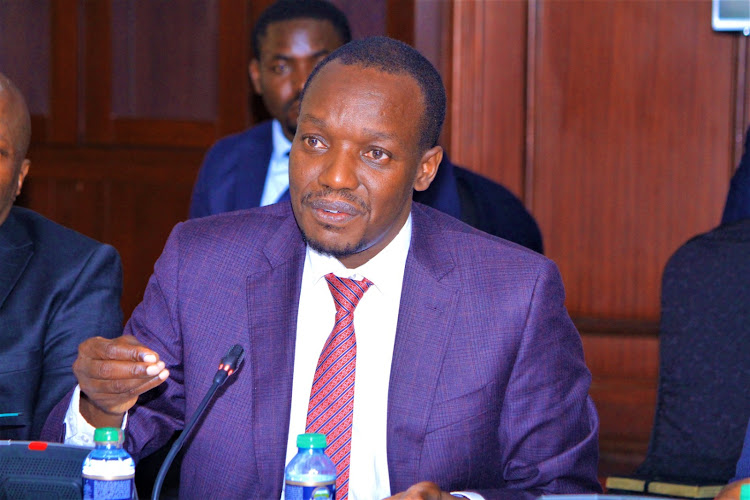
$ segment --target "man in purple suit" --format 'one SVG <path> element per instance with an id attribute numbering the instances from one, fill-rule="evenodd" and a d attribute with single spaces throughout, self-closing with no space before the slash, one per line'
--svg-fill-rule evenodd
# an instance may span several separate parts
<path id="1" fill-rule="evenodd" d="M 329 436 L 344 435 L 344 457 L 337 463 L 339 496 L 355 499 L 526 498 L 545 494 L 601 491 L 596 475 L 598 418 L 588 395 L 591 375 L 585 366 L 580 338 L 565 309 L 563 284 L 555 264 L 541 255 L 472 228 L 433 209 L 412 202 L 412 190 L 426 190 L 435 175 L 443 150 L 436 144 L 445 113 L 445 92 L 438 72 L 413 48 L 388 38 L 376 37 L 347 44 L 327 57 L 312 74 L 304 90 L 290 161 L 290 202 L 188 221 L 175 227 L 139 305 L 119 340 L 93 339 L 82 344 L 74 368 L 80 387 L 57 407 L 46 428 L 46 437 L 84 443 L 95 427 L 124 425 L 127 448 L 137 459 L 158 449 L 200 404 L 221 356 L 234 344 L 243 344 L 248 354 L 238 373 L 223 387 L 186 445 L 179 490 L 182 497 L 272 499 L 282 496 L 284 467 L 293 454 L 296 435 L 311 430 L 318 403 L 316 387 L 330 379 L 325 367 L 346 360 L 333 383 L 347 381 L 335 403 L 344 408 Z M 329 358 L 327 353 L 348 345 L 347 351 Z M 339 345 L 339 333 L 349 332 Z"/>

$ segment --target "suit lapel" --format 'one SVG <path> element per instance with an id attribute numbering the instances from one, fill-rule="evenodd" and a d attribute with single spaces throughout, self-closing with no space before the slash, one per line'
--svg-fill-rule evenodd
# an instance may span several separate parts
<path id="1" fill-rule="evenodd" d="M 297 314 L 305 252 L 305 246 L 291 211 L 288 218 L 270 239 L 265 249 L 269 266 L 250 275 L 247 279 L 248 310 L 253 384 L 253 432 L 257 466 L 263 489 L 261 498 L 279 498 L 281 491 L 288 434 L 288 426 L 291 404 Z"/>
<path id="2" fill-rule="evenodd" d="M 410 250 L 406 264 L 391 371 L 388 402 L 387 447 L 391 493 L 400 492 L 417 482 L 423 441 L 444 358 L 447 348 L 458 300 L 458 288 L 440 281 L 456 266 L 439 233 L 433 229 L 428 217 L 421 209 L 416 208 L 412 211 L 414 224 Z"/>
<path id="3" fill-rule="evenodd" d="M 12 209 L 9 216 L 0 227 L 0 309 L 28 264 L 34 252 L 34 246 L 26 230 L 17 220 Z"/>

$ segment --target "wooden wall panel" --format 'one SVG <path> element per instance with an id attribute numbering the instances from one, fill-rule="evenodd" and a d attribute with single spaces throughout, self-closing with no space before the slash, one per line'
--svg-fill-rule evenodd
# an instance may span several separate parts
<path id="1" fill-rule="evenodd" d="M 539 3 L 535 95 L 534 212 L 542 228 L 547 254 L 559 264 L 568 291 L 568 307 L 573 315 L 658 319 L 661 270 L 672 252 L 691 236 L 717 225 L 728 185 L 727 166 L 732 163 L 733 92 L 735 47 L 733 39 L 710 30 L 710 1 L 655 2 L 648 0 L 586 2 L 553 0 Z"/>
<path id="2" fill-rule="evenodd" d="M 450 111 L 450 135 L 448 152 L 454 161 L 501 183 L 523 199 L 524 174 L 526 93 L 526 23 L 527 1 L 501 2 L 454 2 L 453 27 L 452 72 L 449 76 L 451 92 Z"/>
<path id="3" fill-rule="evenodd" d="M 654 322 L 632 321 L 626 320 L 608 321 L 585 319 L 576 319 L 576 325 L 582 337 L 586 363 L 592 373 L 591 397 L 598 411 L 600 422 L 600 476 L 631 473 L 642 461 L 646 454 L 654 416 L 657 391 L 658 371 L 658 324 Z"/>
<path id="4" fill-rule="evenodd" d="M 346 0 L 329 0 L 334 4 L 345 14 L 349 22 L 352 32 L 353 39 L 360 39 L 368 36 L 383 35 L 387 33 L 387 24 L 397 18 L 393 16 L 386 18 L 387 4 L 388 0 L 367 0 L 366 2 Z M 408 3 L 413 0 L 398 0 L 403 3 Z"/>
<path id="5" fill-rule="evenodd" d="M 193 120 L 211 122 L 216 118 L 217 84 L 218 0 L 174 0 L 170 2 L 139 2 L 132 0 L 113 0 L 111 21 L 112 45 L 112 112 L 115 117 Z"/>
<path id="6" fill-rule="evenodd" d="M 141 299 L 147 280 L 173 226 L 187 217 L 191 189 L 203 154 L 202 150 L 141 151 L 130 149 L 64 149 L 35 146 L 30 153 L 32 164 L 20 202 L 59 223 L 114 246 L 122 258 L 124 273 L 124 289 L 122 305 L 126 320 Z"/>
<path id="7" fill-rule="evenodd" d="M 246 90 L 247 86 L 248 0 L 181 0 L 180 5 L 130 3 L 125 0 L 95 1 L 87 0 L 82 5 L 83 58 L 84 62 L 81 79 L 85 113 L 83 133 L 85 143 L 155 146 L 208 147 L 222 135 L 243 129 L 247 122 Z M 228 78 L 236 78 L 234 85 L 227 85 Z"/>
<path id="8" fill-rule="evenodd" d="M 49 99 L 48 88 L 50 77 L 50 0 L 28 0 L 24 1 L 0 0 L 0 71 L 15 83 L 30 103 L 30 113 L 38 115 L 47 115 L 49 110 Z"/>
<path id="9" fill-rule="evenodd" d="M 711 0 L 659 2 L 648 0 L 529 0 L 525 2 L 452 1 L 452 53 L 446 78 L 453 87 L 448 141 L 453 158 L 519 191 L 539 223 L 544 237 L 546 254 L 559 264 L 566 287 L 568 307 L 580 331 L 593 380 L 591 392 L 601 416 L 602 472 L 631 472 L 645 454 L 653 418 L 658 374 L 658 329 L 661 273 L 668 258 L 685 240 L 718 224 L 737 151 L 750 118 L 750 96 L 744 91 L 750 75 L 747 62 L 748 42 L 735 34 L 712 32 L 710 22 Z"/>

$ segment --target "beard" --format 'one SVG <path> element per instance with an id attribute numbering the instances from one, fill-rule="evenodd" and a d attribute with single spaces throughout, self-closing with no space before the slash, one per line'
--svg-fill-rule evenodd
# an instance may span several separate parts
<path id="1" fill-rule="evenodd" d="M 314 250 L 321 254 L 339 259 L 347 257 L 358 253 L 365 249 L 368 245 L 364 238 L 355 244 L 347 244 L 342 247 L 335 247 L 332 245 L 327 245 L 319 241 L 309 238 L 307 234 L 302 230 L 303 240 Z"/>
<path id="2" fill-rule="evenodd" d="M 328 243 L 328 244 L 310 237 L 298 223 L 298 225 L 304 240 L 310 247 L 321 254 L 339 259 L 353 255 L 360 252 L 370 246 L 368 241 L 364 236 L 358 242 L 339 245 Z M 359 207 L 359 210 L 364 213 L 370 213 L 370 206 L 363 200 L 348 191 L 345 190 L 337 192 L 337 197 L 346 200 Z M 329 196 L 335 191 L 329 188 L 316 192 L 309 192 L 303 195 L 301 201 L 301 205 L 306 205 L 316 198 L 324 198 Z M 334 227 L 329 225 L 323 226 L 326 231 L 335 231 Z"/>

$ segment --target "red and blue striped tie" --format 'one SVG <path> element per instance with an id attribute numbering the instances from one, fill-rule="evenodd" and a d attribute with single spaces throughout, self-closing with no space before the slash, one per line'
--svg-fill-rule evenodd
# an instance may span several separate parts
<path id="1" fill-rule="evenodd" d="M 327 437 L 327 453 L 336 465 L 337 472 L 336 491 L 336 500 L 344 500 L 348 496 L 349 464 L 351 444 L 356 358 L 356 340 L 353 321 L 353 313 L 360 299 L 372 284 L 368 279 L 358 281 L 346 278 L 340 278 L 329 272 L 325 277 L 334 299 L 336 308 L 335 325 L 325 344 L 318 361 L 312 386 L 306 426 L 306 432 L 324 433 Z"/>

